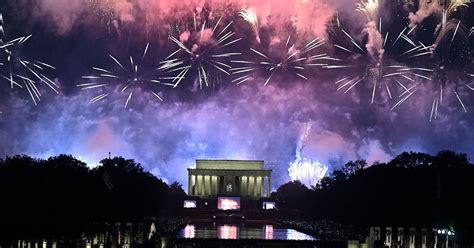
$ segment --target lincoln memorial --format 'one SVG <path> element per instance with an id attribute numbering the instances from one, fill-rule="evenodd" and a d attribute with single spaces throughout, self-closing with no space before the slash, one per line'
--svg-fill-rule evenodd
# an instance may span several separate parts
<path id="1" fill-rule="evenodd" d="M 263 169 L 264 165 L 264 161 L 230 160 L 196 160 L 196 169 L 188 169 L 188 196 L 197 196 L 201 198 L 209 198 L 210 196 L 225 195 L 241 196 L 243 198 L 257 199 L 263 197 L 269 197 L 271 190 L 271 170 L 267 170 Z"/>

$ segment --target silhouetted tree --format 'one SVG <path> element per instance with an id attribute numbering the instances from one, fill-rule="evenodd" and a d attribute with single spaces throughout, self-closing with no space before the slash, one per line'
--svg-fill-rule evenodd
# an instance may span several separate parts
<path id="1" fill-rule="evenodd" d="M 21 156 L 8 157 L 0 161 L 0 194 L 2 198 L 2 210 L 0 214 L 1 224 L 42 223 L 81 223 L 95 221 L 131 220 L 157 214 L 166 208 L 170 189 L 164 182 L 145 171 L 141 165 L 132 160 L 127 160 L 120 157 L 102 160 L 101 165 L 91 170 L 85 163 L 76 159 L 70 155 L 61 155 L 44 160 L 35 159 L 25 155 Z"/>
<path id="2" fill-rule="evenodd" d="M 310 191 L 306 186 L 299 181 L 293 181 L 282 185 L 277 189 L 276 194 L 276 198 L 278 202 L 279 206 L 278 207 L 282 209 L 302 209 L 301 204 L 309 199 L 309 195 Z"/>
<path id="3" fill-rule="evenodd" d="M 342 170 L 347 176 L 353 175 L 354 174 L 358 171 L 363 169 L 367 167 L 367 162 L 364 160 L 357 160 L 355 161 L 350 161 L 347 163 L 345 165 Z"/>

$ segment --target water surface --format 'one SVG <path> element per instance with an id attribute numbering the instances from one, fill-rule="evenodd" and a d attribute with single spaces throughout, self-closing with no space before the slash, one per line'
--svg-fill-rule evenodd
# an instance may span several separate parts
<path id="1" fill-rule="evenodd" d="M 249 239 L 272 240 L 302 240 L 309 241 L 316 240 L 315 238 L 307 234 L 291 229 L 269 224 L 259 225 L 249 225 L 243 224 L 239 225 L 235 224 L 214 224 L 190 223 L 178 233 L 178 238 L 217 239 Z"/>

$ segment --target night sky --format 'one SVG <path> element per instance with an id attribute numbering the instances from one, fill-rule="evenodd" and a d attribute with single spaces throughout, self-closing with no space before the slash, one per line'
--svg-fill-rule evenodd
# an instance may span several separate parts
<path id="1" fill-rule="evenodd" d="M 273 170 L 274 186 L 289 181 L 288 169 L 293 161 L 304 158 L 327 164 L 330 170 L 340 167 L 350 160 L 365 159 L 370 163 L 387 161 L 403 151 L 418 151 L 432 153 L 447 149 L 465 153 L 473 158 L 474 76 L 473 52 L 474 48 L 474 8 L 460 0 L 458 8 L 450 8 L 437 2 L 392 0 L 374 0 L 356 10 L 358 1 L 348 0 L 246 0 L 188 0 L 174 1 L 138 0 L 2 0 L 0 5 L 3 21 L 2 43 L 29 34 L 33 35 L 29 40 L 11 49 L 15 58 L 41 61 L 54 66 L 54 70 L 42 66 L 44 74 L 57 84 L 57 94 L 16 61 L 9 64 L 5 50 L 0 52 L 2 63 L 0 85 L 0 157 L 23 154 L 41 158 L 62 154 L 71 154 L 93 166 L 109 155 L 133 158 L 153 174 L 169 182 L 178 181 L 187 186 L 187 168 L 193 166 L 195 159 L 251 159 L 264 160 L 267 167 Z M 170 35 L 189 47 L 192 56 L 216 48 L 215 53 L 242 53 L 219 61 L 237 68 L 243 65 L 234 61 L 253 61 L 255 66 L 266 59 L 251 48 L 278 62 L 294 53 L 296 58 L 320 54 L 326 58 L 313 65 L 303 64 L 300 70 L 284 64 L 268 79 L 272 72 L 264 69 L 256 69 L 249 80 L 237 85 L 235 79 L 243 75 L 227 75 L 213 66 L 206 65 L 209 86 L 200 87 L 199 70 L 195 65 L 175 87 L 169 86 L 180 71 L 155 71 L 178 47 Z M 124 82 L 117 79 L 90 79 L 82 76 L 97 75 L 96 66 L 121 74 L 121 69 L 109 54 L 130 68 L 129 55 L 140 65 L 139 70 L 159 78 L 161 83 L 137 84 L 123 92 Z M 33 78 L 42 96 L 36 106 L 26 87 L 12 86 L 8 79 L 12 67 L 15 75 Z M 216 34 L 231 22 L 227 30 L 237 42 L 221 48 Z M 300 51 L 314 39 L 324 40 L 325 44 L 305 54 Z M 403 73 L 393 77 L 373 79 L 373 69 L 383 64 L 381 75 L 387 75 L 394 71 Z M 241 16 L 242 11 L 255 14 L 258 21 L 252 25 Z M 77 86 L 85 83 L 106 84 L 102 88 L 84 89 Z M 102 94 L 110 95 L 92 104 L 91 99 Z M 181 51 L 170 58 L 186 58 L 186 51 Z M 339 80 L 354 77 L 352 82 Z M 124 108 L 131 91 L 133 96 Z"/>

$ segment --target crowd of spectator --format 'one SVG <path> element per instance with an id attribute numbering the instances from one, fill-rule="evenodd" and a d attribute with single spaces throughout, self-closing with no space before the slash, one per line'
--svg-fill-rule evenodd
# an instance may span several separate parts
<path id="1" fill-rule="evenodd" d="M 189 221 L 190 219 L 189 217 L 175 216 L 170 216 L 164 217 L 163 216 L 159 217 L 153 218 L 152 222 L 154 225 L 155 231 L 157 235 L 161 236 L 168 235 L 172 235 L 176 234 L 179 230 L 183 229 Z"/>

